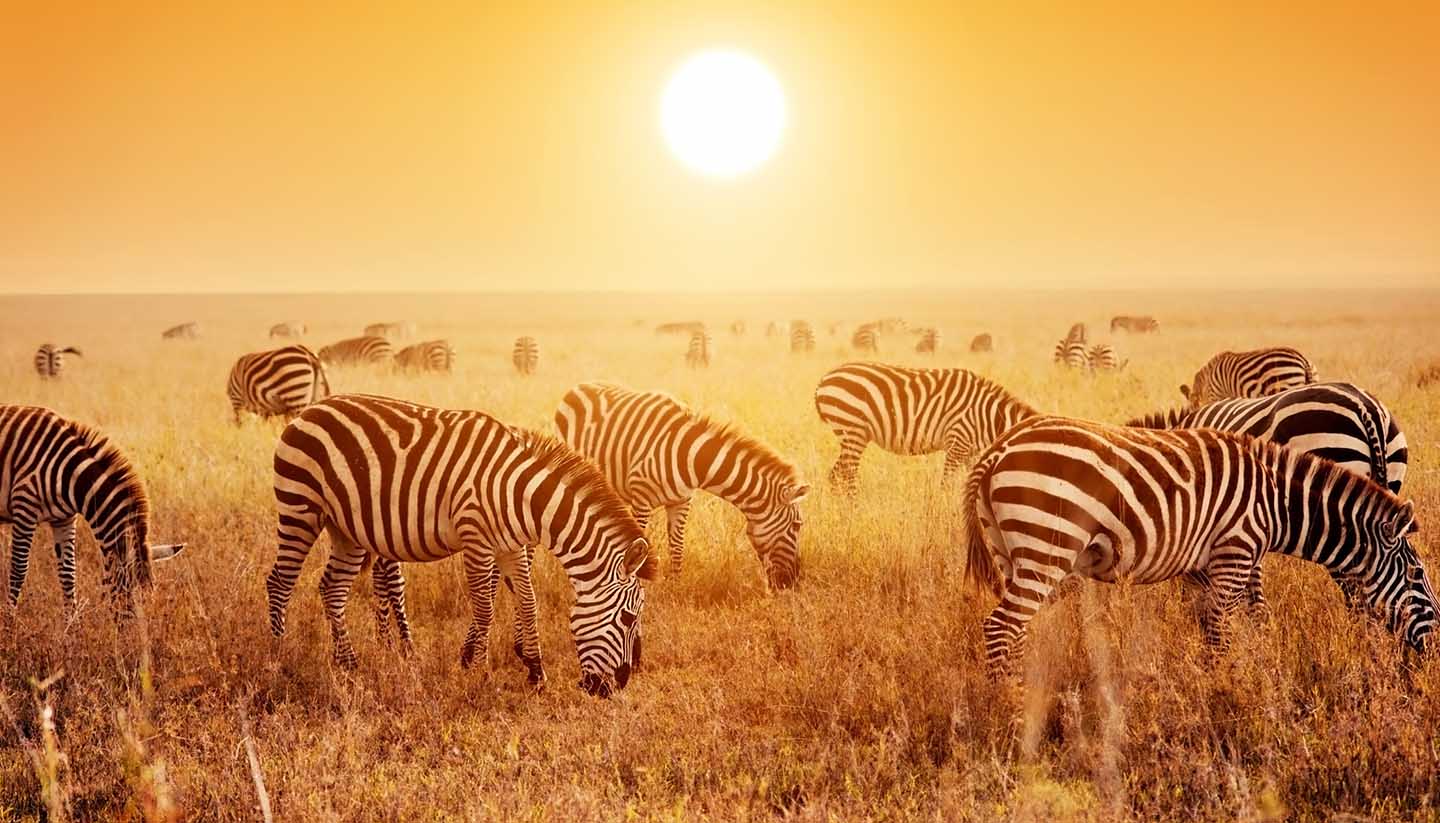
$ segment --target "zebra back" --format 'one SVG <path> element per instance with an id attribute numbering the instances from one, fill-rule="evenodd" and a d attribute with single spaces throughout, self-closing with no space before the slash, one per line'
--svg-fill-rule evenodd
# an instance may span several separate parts
<path id="1" fill-rule="evenodd" d="M 328 365 L 340 365 L 389 362 L 393 360 L 394 352 L 392 345 L 386 338 L 377 336 L 364 336 L 343 340 L 321 349 L 318 354 L 321 361 Z"/>
<path id="2" fill-rule="evenodd" d="M 1189 386 L 1181 385 L 1181 392 L 1192 404 L 1197 406 L 1223 399 L 1261 397 L 1296 387 L 1316 382 L 1316 371 L 1308 359 L 1296 349 L 1285 347 L 1273 347 L 1243 352 L 1223 352 L 1214 356 L 1197 373 Z"/>
<path id="3" fill-rule="evenodd" d="M 993 351 L 993 339 L 991 334 L 987 333 L 983 333 L 974 337 L 971 342 L 969 348 L 972 353 L 983 353 Z"/>
<path id="4" fill-rule="evenodd" d="M 402 368 L 412 371 L 419 371 L 451 373 L 456 353 L 448 340 L 437 339 L 408 346 L 395 355 L 396 364 Z"/>
<path id="5" fill-rule="evenodd" d="M 537 341 L 533 337 L 523 336 L 516 339 L 512 351 L 512 363 L 518 373 L 529 376 L 534 373 L 538 366 L 539 353 Z"/>
<path id="6" fill-rule="evenodd" d="M 879 330 L 876 325 L 867 323 L 859 327 L 852 335 L 852 346 L 859 351 L 874 353 L 878 352 Z"/>
<path id="7" fill-rule="evenodd" d="M 248 354 L 238 358 L 231 370 L 227 384 L 227 392 L 237 423 L 243 409 L 264 417 L 297 414 L 309 405 L 325 398 L 330 392 L 325 366 L 317 355 L 305 346 L 297 344 L 273 350 Z"/>

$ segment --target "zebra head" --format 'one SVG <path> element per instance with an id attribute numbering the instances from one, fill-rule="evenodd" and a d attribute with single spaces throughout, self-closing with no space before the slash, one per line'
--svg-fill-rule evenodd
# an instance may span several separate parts
<path id="1" fill-rule="evenodd" d="M 102 578 L 119 612 L 127 615 L 133 613 L 133 595 L 136 584 L 147 590 L 152 584 L 151 565 L 177 556 L 185 547 L 185 543 L 169 544 L 145 544 L 145 527 L 132 526 L 123 529 L 111 540 L 103 541 L 100 547 L 104 566 Z"/>
<path id="2" fill-rule="evenodd" d="M 770 587 L 783 590 L 793 585 L 799 577 L 798 539 L 803 520 L 798 503 L 809 493 L 809 484 L 787 482 L 774 487 L 772 492 L 766 496 L 765 504 L 762 508 L 746 511 L 748 537 L 764 567 Z"/>
<path id="3" fill-rule="evenodd" d="M 645 591 L 641 581 L 650 575 L 655 564 L 646 539 L 639 536 L 624 549 L 622 570 L 611 579 L 577 595 L 570 616 L 571 630 L 576 642 L 581 672 L 580 688 L 597 697 L 608 698 L 613 691 L 625 688 L 633 670 L 639 666 L 641 657 L 641 616 L 645 599 Z"/>
<path id="4" fill-rule="evenodd" d="M 1387 626 L 1417 652 L 1424 650 L 1427 638 L 1437 626 L 1436 597 L 1421 561 L 1408 538 L 1418 530 L 1412 502 L 1406 501 L 1380 525 L 1377 535 L 1381 559 L 1373 573 L 1365 579 L 1366 595 L 1372 609 L 1384 615 Z"/>

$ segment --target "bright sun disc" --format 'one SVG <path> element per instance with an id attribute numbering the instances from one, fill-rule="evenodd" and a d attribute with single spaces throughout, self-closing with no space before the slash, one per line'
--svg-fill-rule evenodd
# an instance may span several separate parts
<path id="1" fill-rule="evenodd" d="M 673 75 L 662 94 L 660 113 L 662 131 L 671 150 L 687 166 L 703 174 L 715 177 L 732 177 L 756 168 L 774 153 L 779 144 L 785 124 L 785 98 L 778 80 L 761 62 L 742 52 L 714 50 L 699 53 L 686 60 Z"/>

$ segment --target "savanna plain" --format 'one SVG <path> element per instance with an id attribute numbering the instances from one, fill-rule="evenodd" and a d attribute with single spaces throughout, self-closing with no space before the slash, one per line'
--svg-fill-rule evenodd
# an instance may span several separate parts
<path id="1" fill-rule="evenodd" d="M 1348 612 L 1323 570 L 1286 557 L 1266 560 L 1270 621 L 1239 620 L 1231 649 L 1215 656 L 1203 646 L 1192 593 L 1177 582 L 1148 586 L 1090 584 L 1044 611 L 1032 627 L 1023 711 L 1016 720 L 984 666 L 979 624 L 994 602 L 965 586 L 959 487 L 941 487 L 940 460 L 866 451 L 855 498 L 838 498 L 825 483 L 839 445 L 814 414 L 813 389 L 824 371 L 854 358 L 848 335 L 857 323 L 892 315 L 944 331 L 940 353 L 921 356 L 905 333 L 881 338 L 880 361 L 974 369 L 1043 411 L 1112 422 L 1181 403 L 1178 387 L 1214 352 L 1289 344 L 1308 354 L 1324 379 L 1351 381 L 1379 396 L 1401 421 L 1412 451 L 1404 495 L 1419 507 L 1418 549 L 1434 579 L 1440 570 L 1440 387 L 1417 388 L 1419 371 L 1440 359 L 1440 293 L 970 293 L 772 296 L 576 295 L 13 297 L 0 299 L 0 381 L 4 402 L 43 405 L 103 429 L 137 464 L 152 497 L 154 540 L 188 542 L 184 555 L 163 565 L 136 621 L 116 623 L 101 591 L 98 552 L 84 527 L 79 548 L 80 609 L 67 621 L 43 528 L 19 610 L 0 616 L 0 819 L 259 820 L 264 804 L 276 820 L 904 819 L 983 820 L 1437 819 L 1440 810 L 1440 654 L 1407 663 L 1391 636 Z M 355 334 L 372 321 L 413 320 L 422 339 L 449 338 L 458 352 L 453 375 L 409 376 L 378 368 L 331 368 L 333 390 L 388 394 L 430 405 L 482 409 L 510 423 L 549 430 L 560 395 L 582 379 L 668 390 L 697 410 L 737 424 L 793 461 L 812 485 L 801 536 L 802 579 L 794 590 L 769 593 L 737 511 L 703 495 L 692 514 L 685 570 L 649 584 L 644 668 L 610 701 L 584 695 L 567 626 L 569 583 L 552 557 L 537 552 L 541 640 L 550 683 L 533 694 L 510 650 L 510 598 L 502 588 L 487 661 L 463 670 L 457 656 L 469 617 L 459 560 L 407 567 L 416 652 L 408 658 L 376 639 L 368 580 L 360 581 L 348 615 L 361 660 L 355 672 L 335 668 L 316 589 L 326 541 L 312 554 L 292 605 L 287 637 L 270 636 L 262 582 L 275 554 L 271 456 L 282 421 L 232 423 L 224 383 L 236 356 L 273 347 L 267 329 L 281 320 L 307 321 L 312 349 Z M 1087 376 L 1051 365 L 1052 346 L 1078 320 L 1130 362 L 1119 374 Z M 658 322 L 706 320 L 716 339 L 709 369 L 686 367 L 683 339 L 654 334 Z M 60 381 L 39 381 L 30 360 L 42 341 L 82 348 Z M 797 356 L 765 324 L 806 318 L 817 330 L 817 351 Z M 538 338 L 542 361 L 535 377 L 514 374 L 509 347 L 521 333 Z M 1110 334 L 1112 314 L 1154 314 L 1159 334 Z M 192 319 L 202 324 L 197 341 L 161 341 L 161 330 Z M 992 332 L 994 353 L 969 354 L 971 336 Z"/>

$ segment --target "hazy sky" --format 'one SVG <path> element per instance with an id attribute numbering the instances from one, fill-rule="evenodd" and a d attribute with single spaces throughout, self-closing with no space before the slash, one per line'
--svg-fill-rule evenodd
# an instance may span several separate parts
<path id="1" fill-rule="evenodd" d="M 0 21 L 0 291 L 634 288 L 769 289 L 919 286 L 1229 286 L 1342 285 L 1440 285 L 1440 19 L 1431 3 L 945 3 L 841 2 L 328 4 L 92 1 L 12 7 Z M 666 76 L 689 52 L 717 45 L 749 50 L 775 70 L 789 99 L 789 124 L 780 153 L 751 177 L 715 184 L 680 167 L 659 138 L 656 107 Z"/>

